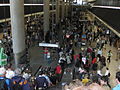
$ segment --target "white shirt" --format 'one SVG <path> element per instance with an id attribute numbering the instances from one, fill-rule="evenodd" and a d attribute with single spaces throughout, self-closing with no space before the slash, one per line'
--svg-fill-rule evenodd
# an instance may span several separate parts
<path id="1" fill-rule="evenodd" d="M 111 72 L 108 70 L 106 70 L 105 75 L 106 76 Z"/>
<path id="2" fill-rule="evenodd" d="M 81 73 L 85 72 L 84 71 L 80 66 L 79 71 Z"/>
<path id="3" fill-rule="evenodd" d="M 67 64 L 70 64 L 71 63 L 70 56 L 67 56 L 66 58 L 67 60 Z"/>
<path id="4" fill-rule="evenodd" d="M 98 54 L 102 55 L 102 51 L 100 50 L 98 50 Z"/>
<path id="5" fill-rule="evenodd" d="M 60 58 L 63 54 L 62 50 L 60 53 L 59 51 L 59 53 Z"/>
<path id="6" fill-rule="evenodd" d="M 86 64 L 86 57 L 83 57 L 82 60 L 83 63 Z"/>
<path id="7" fill-rule="evenodd" d="M 67 61 L 64 59 L 66 58 L 60 57 L 59 61 L 57 62 L 61 63 L 61 60 Z"/>
<path id="8" fill-rule="evenodd" d="M 98 70 L 97 73 L 98 75 L 103 76 L 100 70 Z"/>
<path id="9" fill-rule="evenodd" d="M 50 58 L 50 52 L 47 53 L 47 58 Z"/>
<path id="10" fill-rule="evenodd" d="M 46 78 L 47 81 L 50 85 L 51 82 L 48 76 L 44 75 L 41 75 Z"/>
<path id="11" fill-rule="evenodd" d="M 6 78 L 10 79 L 15 76 L 15 75 L 14 71 L 13 71 L 9 69 L 6 71 Z"/>

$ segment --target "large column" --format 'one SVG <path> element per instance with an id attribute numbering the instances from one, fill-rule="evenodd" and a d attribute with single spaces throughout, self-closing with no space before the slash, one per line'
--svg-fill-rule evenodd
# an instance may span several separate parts
<path id="1" fill-rule="evenodd" d="M 68 0 L 66 0 L 66 18 L 68 15 Z"/>
<path id="2" fill-rule="evenodd" d="M 60 0 L 56 0 L 56 24 L 59 22 L 60 18 L 60 6 L 59 3 L 60 5 Z"/>
<path id="3" fill-rule="evenodd" d="M 65 13 L 65 4 L 64 0 L 62 2 L 62 21 L 64 19 Z"/>
<path id="4" fill-rule="evenodd" d="M 52 34 L 52 38 L 53 40 L 53 35 L 54 23 L 54 11 L 52 14 L 52 19 L 51 17 L 52 21 L 52 26 L 51 24 L 52 27 L 52 31 L 51 29 Z M 54 10 L 54 0 L 52 0 L 52 10 Z"/>
<path id="5" fill-rule="evenodd" d="M 72 4 L 70 0 L 68 0 L 68 12 L 71 12 L 72 6 Z"/>
<path id="6" fill-rule="evenodd" d="M 65 4 L 65 9 L 64 14 L 65 12 L 65 18 L 66 16 L 66 1 Z"/>
<path id="7" fill-rule="evenodd" d="M 49 3 L 50 3 L 49 0 L 42 0 L 44 1 L 44 5 L 43 10 L 44 8 L 43 12 L 44 10 L 44 27 L 43 25 L 44 29 L 44 40 L 45 38 L 47 31 L 49 31 L 49 20 L 50 16 Z"/>
<path id="8" fill-rule="evenodd" d="M 71 0 L 68 0 L 68 10 L 69 14 L 73 15 L 72 14 L 72 5 Z"/>
<path id="9" fill-rule="evenodd" d="M 13 46 L 13 50 L 14 54 L 15 64 L 16 68 L 17 68 L 21 58 L 22 55 L 23 57 L 23 53 L 25 50 L 25 37 L 24 22 L 24 0 L 10 0 L 10 8 L 11 22 L 12 34 Z"/>

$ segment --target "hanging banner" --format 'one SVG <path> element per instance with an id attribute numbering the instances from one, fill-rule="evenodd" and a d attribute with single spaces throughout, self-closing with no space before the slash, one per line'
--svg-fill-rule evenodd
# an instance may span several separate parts
<path id="1" fill-rule="evenodd" d="M 60 46 L 58 44 L 54 44 L 46 43 L 39 43 L 39 46 L 48 47 L 54 47 L 58 48 Z"/>
<path id="2" fill-rule="evenodd" d="M 0 66 L 3 66 L 7 64 L 7 56 L 8 55 L 4 54 L 4 49 L 2 48 L 0 48 Z"/>

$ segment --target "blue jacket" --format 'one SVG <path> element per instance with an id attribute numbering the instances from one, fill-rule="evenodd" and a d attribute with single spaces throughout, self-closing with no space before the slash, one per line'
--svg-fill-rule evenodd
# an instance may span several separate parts
<path id="1" fill-rule="evenodd" d="M 12 83 L 11 79 L 8 79 L 4 77 L 0 77 L 0 79 L 5 79 L 6 83 L 8 87 L 8 90 L 12 90 Z"/>
<path id="2" fill-rule="evenodd" d="M 42 76 L 40 76 L 36 78 L 36 82 L 37 88 L 44 88 L 48 87 L 48 82 L 46 78 Z"/>
<path id="3" fill-rule="evenodd" d="M 30 86 L 27 81 L 28 80 L 26 80 L 21 76 L 14 76 L 12 79 L 13 85 L 16 80 L 17 83 L 20 79 L 22 83 L 23 90 L 31 90 L 30 87 Z"/>

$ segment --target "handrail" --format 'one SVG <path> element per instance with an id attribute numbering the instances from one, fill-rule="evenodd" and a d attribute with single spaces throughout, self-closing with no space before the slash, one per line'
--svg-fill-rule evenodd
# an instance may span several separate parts
<path id="1" fill-rule="evenodd" d="M 33 76 L 36 76 L 37 75 L 39 71 L 42 66 L 40 65 L 36 72 L 35 72 Z"/>
<path id="2" fill-rule="evenodd" d="M 106 26 L 113 32 L 120 38 L 120 33 L 118 32 L 116 31 L 118 30 L 116 30 L 109 25 L 104 21 L 94 14 L 92 12 L 88 11 L 89 14 L 91 14 L 101 22 Z"/>
<path id="3" fill-rule="evenodd" d="M 31 65 L 27 64 L 22 71 L 22 73 Z"/>

